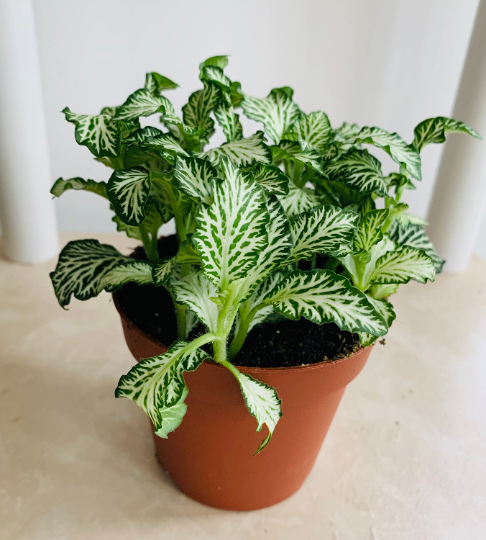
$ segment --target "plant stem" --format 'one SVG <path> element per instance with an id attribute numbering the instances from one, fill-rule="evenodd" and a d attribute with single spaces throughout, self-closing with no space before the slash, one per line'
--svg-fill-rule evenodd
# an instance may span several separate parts
<path id="1" fill-rule="evenodd" d="M 174 305 L 176 313 L 177 331 L 177 335 L 178 339 L 187 339 L 187 310 L 186 306 L 178 303 L 174 302 Z M 190 273 L 191 267 L 190 263 L 185 263 L 181 265 L 181 278 L 185 277 Z"/>
<path id="2" fill-rule="evenodd" d="M 310 267 L 311 265 L 311 270 L 314 270 L 316 267 L 317 257 L 315 257 L 311 260 Z"/>
<path id="3" fill-rule="evenodd" d="M 154 264 L 158 263 L 159 258 L 156 245 L 153 242 L 144 226 L 139 224 L 139 229 L 144 247 L 145 251 L 150 262 Z"/>
<path id="4" fill-rule="evenodd" d="M 231 343 L 228 352 L 229 359 L 232 360 L 237 354 L 240 350 L 243 345 L 248 333 L 249 327 L 257 312 L 266 306 L 260 304 L 254 308 L 246 317 L 240 319 L 240 323 L 237 334 L 236 334 Z"/>

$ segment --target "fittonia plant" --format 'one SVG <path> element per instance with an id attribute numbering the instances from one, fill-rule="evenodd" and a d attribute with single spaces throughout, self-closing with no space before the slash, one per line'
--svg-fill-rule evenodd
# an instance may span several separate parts
<path id="1" fill-rule="evenodd" d="M 211 356 L 200 347 L 212 343 L 212 359 L 228 369 L 238 380 L 247 408 L 256 419 L 259 431 L 265 423 L 269 432 L 257 451 L 268 443 L 282 412 L 276 390 L 238 371 L 231 362 L 240 349 L 250 329 L 276 313 L 295 320 L 304 317 L 318 324 L 334 322 L 343 330 L 358 333 L 363 347 L 386 334 L 396 315 L 388 298 L 411 279 L 424 283 L 441 270 L 443 263 L 425 234 L 423 221 L 409 214 L 401 196 L 421 178 L 421 151 L 427 144 L 444 142 L 446 133 L 461 132 L 480 137 L 469 125 L 443 117 L 428 119 L 418 125 L 411 145 L 384 129 L 345 124 L 334 130 L 325 112 L 304 113 L 293 100 L 293 90 L 287 87 L 273 89 L 265 99 L 248 96 L 223 73 L 228 57 L 218 55 L 200 64 L 201 89 L 192 94 L 179 117 L 164 92 L 178 86 L 158 73 L 147 73 L 145 87 L 134 91 L 120 107 L 108 107 L 92 117 L 63 110 L 67 120 L 75 125 L 76 142 L 88 147 L 98 161 L 115 170 L 107 182 L 80 179 L 57 180 L 51 191 L 56 198 L 69 189 L 90 191 L 110 201 L 117 229 L 142 242 L 149 260 L 136 260 L 94 240 L 68 242 L 51 277 L 60 306 L 68 306 L 71 296 L 84 301 L 104 291 L 113 291 L 129 281 L 165 287 L 173 299 L 179 337 L 165 354 L 141 361 L 120 379 L 115 396 L 131 398 L 149 415 L 159 436 L 165 437 L 179 425 L 186 411 L 187 390 L 182 372 L 193 370 Z M 158 228 L 174 218 L 179 246 L 177 256 L 161 259 L 157 251 Z M 369 146 L 384 150 L 398 166 L 398 172 L 384 176 L 380 161 L 365 148 Z M 250 119 L 262 122 L 264 129 L 244 138 L 237 108 Z M 227 140 L 221 146 L 207 149 L 209 139 L 215 132 L 215 118 Z M 163 128 L 141 127 L 140 118 L 158 114 Z M 207 332 L 190 342 L 187 337 L 196 320 L 202 322 Z"/>

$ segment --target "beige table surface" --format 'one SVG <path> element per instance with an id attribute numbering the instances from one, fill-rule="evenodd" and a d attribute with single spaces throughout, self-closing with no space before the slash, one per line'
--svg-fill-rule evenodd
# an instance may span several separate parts
<path id="1" fill-rule="evenodd" d="M 130 368 L 133 361 L 123 341 L 120 322 L 107 293 L 85 303 L 74 301 L 67 312 L 56 304 L 48 276 L 55 262 L 27 268 L 0 260 L 0 534 L 1 540 L 105 540 L 312 539 L 327 540 L 486 540 L 486 264 L 474 257 L 467 272 L 458 276 L 440 275 L 435 284 L 405 286 L 393 300 L 398 317 L 383 346 L 376 346 L 364 371 L 348 388 L 316 464 L 304 487 L 288 501 L 264 510 L 246 513 L 220 511 L 199 504 L 181 495 L 155 461 L 147 418 L 130 400 L 116 400 L 113 395 L 119 376 Z M 100 239 L 126 251 L 131 242 L 122 236 L 98 235 Z M 64 235 L 62 241 L 87 235 Z"/>

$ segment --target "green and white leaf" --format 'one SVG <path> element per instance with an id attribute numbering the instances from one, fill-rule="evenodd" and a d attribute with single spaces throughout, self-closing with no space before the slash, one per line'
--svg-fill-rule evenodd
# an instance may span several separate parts
<path id="1" fill-rule="evenodd" d="M 481 135 L 466 123 L 449 118 L 441 117 L 430 118 L 423 121 L 416 126 L 414 130 L 414 140 L 412 144 L 419 152 L 427 145 L 433 143 L 437 144 L 445 142 L 447 133 L 466 133 L 477 139 L 482 139 Z"/>
<path id="2" fill-rule="evenodd" d="M 341 127 L 334 131 L 334 138 L 339 144 L 340 142 L 345 148 L 347 144 L 352 146 L 355 143 L 356 137 L 360 131 L 361 128 L 356 124 L 351 124 L 344 122 Z"/>
<path id="3" fill-rule="evenodd" d="M 227 142 L 237 141 L 243 138 L 243 129 L 239 119 L 239 115 L 235 113 L 233 106 L 227 104 L 221 103 L 214 111 L 215 116 L 218 123 L 222 128 Z"/>
<path id="4" fill-rule="evenodd" d="M 390 251 L 386 253 L 377 260 L 375 268 L 371 276 L 371 282 L 380 284 L 397 283 L 407 283 L 412 279 L 420 283 L 426 283 L 427 279 L 434 282 L 435 276 L 435 267 L 431 258 L 422 250 L 408 246 L 404 246 L 396 251 Z"/>
<path id="5" fill-rule="evenodd" d="M 280 142 L 279 147 L 271 147 L 273 159 L 273 163 L 276 164 L 283 160 L 290 160 L 297 161 L 313 169 L 321 174 L 324 174 L 324 169 L 322 163 L 322 158 L 317 151 L 309 147 L 304 148 L 299 142 L 284 140 Z"/>
<path id="6" fill-rule="evenodd" d="M 123 222 L 129 225 L 140 225 L 143 221 L 145 217 L 145 207 L 150 194 L 151 186 L 150 174 L 146 169 L 139 167 L 132 167 L 134 168 L 116 171 L 112 174 L 108 183 L 108 187 L 107 191 L 109 200 L 113 205 L 117 214 Z"/>
<path id="7" fill-rule="evenodd" d="M 299 117 L 301 113 L 298 107 L 292 100 L 287 93 L 280 90 L 276 90 L 271 92 L 267 98 L 257 98 L 245 95 L 241 102 L 241 106 L 245 115 L 250 119 L 261 122 L 264 124 L 266 134 L 273 140 L 275 144 L 279 144 L 283 135 Z"/>
<path id="8" fill-rule="evenodd" d="M 145 88 L 153 94 L 159 94 L 165 90 L 176 89 L 179 85 L 168 78 L 155 72 L 150 72 L 146 74 L 145 83 Z"/>
<path id="9" fill-rule="evenodd" d="M 422 180 L 421 165 L 421 160 L 419 152 L 412 146 L 405 143 L 397 133 L 390 133 L 378 127 L 363 127 L 360 131 L 356 138 L 356 142 L 371 144 L 386 151 L 394 161 L 404 166 L 413 177 L 418 180 Z"/>
<path id="10" fill-rule="evenodd" d="M 100 292 L 105 289 L 108 293 L 118 289 L 125 284 L 129 282 L 135 282 L 140 285 L 153 283 L 152 274 L 152 266 L 148 261 L 132 260 L 115 267 L 103 275 L 99 282 Z"/>
<path id="11" fill-rule="evenodd" d="M 367 293 L 368 297 L 372 296 L 371 297 L 377 300 L 387 299 L 392 295 L 398 293 L 399 284 L 387 284 L 383 285 L 379 284 L 377 285 L 373 285 L 368 289 Z"/>
<path id="12" fill-rule="evenodd" d="M 225 91 L 228 92 L 230 91 L 231 81 L 224 73 L 220 67 L 212 65 L 206 65 L 201 68 L 200 78 L 201 80 L 211 82 L 216 84 Z"/>
<path id="13" fill-rule="evenodd" d="M 382 227 L 389 213 L 388 209 L 380 209 L 378 210 L 374 210 L 367 212 L 361 221 L 354 239 L 354 252 L 364 251 L 367 252 L 376 244 L 383 239 Z"/>
<path id="14" fill-rule="evenodd" d="M 255 182 L 247 178 L 226 158 L 222 158 L 221 166 L 225 181 L 213 183 L 213 192 L 214 202 L 210 205 L 200 204 L 195 215 L 197 227 L 193 237 L 193 242 L 198 252 L 205 275 L 220 289 L 225 289 L 230 282 L 243 278 L 256 263 L 261 252 L 268 243 L 267 225 L 269 221 L 269 214 L 266 207 L 264 190 Z"/>
<path id="15" fill-rule="evenodd" d="M 282 170 L 275 166 L 258 163 L 252 168 L 243 173 L 250 176 L 270 193 L 283 196 L 288 194 L 289 190 L 289 185 L 290 179 Z"/>
<path id="16" fill-rule="evenodd" d="M 97 157 L 116 157 L 120 154 L 121 146 L 121 132 L 119 123 L 114 120 L 111 116 L 106 114 L 94 115 L 83 115 L 74 113 L 67 107 L 61 112 L 63 112 L 67 121 L 75 125 L 75 138 L 77 143 L 86 146 Z"/>
<path id="17" fill-rule="evenodd" d="M 276 390 L 272 387 L 245 374 L 237 372 L 233 374 L 239 373 L 237 377 L 248 412 L 257 420 L 258 425 L 256 431 L 260 432 L 264 424 L 267 426 L 269 433 L 262 442 L 256 451 L 255 455 L 259 453 L 269 443 L 278 422 L 282 415 L 281 406 L 281 402 Z"/>
<path id="18" fill-rule="evenodd" d="M 290 263 L 296 262 L 300 260 L 311 260 L 318 254 L 331 254 L 337 256 L 342 256 L 351 250 L 351 245 L 355 231 L 359 221 L 359 214 L 338 208 L 334 206 L 321 206 L 313 208 L 296 216 L 290 223 L 294 244 L 291 251 Z"/>
<path id="19" fill-rule="evenodd" d="M 204 67 L 209 66 L 214 66 L 219 68 L 222 70 L 227 66 L 228 62 L 228 56 L 226 55 L 221 55 L 217 56 L 214 56 L 209 58 L 203 62 L 199 65 L 200 71 L 200 76 L 202 75 L 202 71 Z"/>
<path id="20" fill-rule="evenodd" d="M 445 262 L 436 252 L 431 242 L 427 236 L 423 227 L 419 225 L 411 224 L 405 227 L 397 223 L 395 223 L 390 230 L 390 237 L 397 242 L 398 246 L 409 246 L 414 248 L 423 250 L 432 260 L 434 264 L 436 273 L 440 273 Z"/>
<path id="21" fill-rule="evenodd" d="M 165 113 L 167 110 L 172 112 L 173 108 L 172 105 L 168 99 L 163 96 L 154 94 L 146 88 L 136 90 L 136 91 L 129 96 L 123 105 L 118 108 L 115 116 L 114 117 L 115 120 L 130 120 L 141 116 L 145 117 L 150 116 L 158 112 Z"/>
<path id="22" fill-rule="evenodd" d="M 212 200 L 212 190 L 211 186 L 212 182 L 216 177 L 216 172 L 214 168 L 208 160 L 202 159 L 195 157 L 191 157 L 177 156 L 173 170 L 174 185 L 187 195 L 194 198 L 202 200 L 206 204 L 211 204 Z"/>
<path id="23" fill-rule="evenodd" d="M 181 423 L 187 411 L 187 405 L 185 404 L 185 400 L 188 394 L 188 390 L 186 386 L 178 402 L 170 407 L 162 407 L 159 409 L 160 417 L 160 427 L 155 432 L 156 435 L 162 438 L 168 438 L 168 434 L 175 430 Z"/>
<path id="24" fill-rule="evenodd" d="M 125 375 L 120 378 L 115 394 L 117 398 L 125 397 L 135 402 L 151 418 L 156 430 L 163 429 L 163 417 L 161 410 L 177 405 L 186 391 L 186 387 L 183 376 L 184 371 L 194 371 L 209 355 L 199 348 L 190 352 L 191 344 L 183 340 L 177 340 L 171 346 L 167 352 L 161 355 L 141 360 Z"/>
<path id="25" fill-rule="evenodd" d="M 61 251 L 55 271 L 50 274 L 55 293 L 61 307 L 65 307 L 69 304 L 72 295 L 79 300 L 85 300 L 97 296 L 103 289 L 101 283 L 104 276 L 116 267 L 124 264 L 133 260 L 123 255 L 110 245 L 101 244 L 96 240 L 80 240 L 69 242 Z"/>
<path id="26" fill-rule="evenodd" d="M 288 318 L 296 320 L 302 316 L 318 324 L 334 322 L 343 330 L 354 332 L 366 332 L 376 335 L 384 335 L 387 331 L 387 327 L 381 315 L 373 308 L 366 295 L 351 285 L 348 279 L 329 270 L 316 269 L 307 272 L 296 270 L 287 275 L 277 287 L 266 296 L 264 304 L 273 304 L 275 311 L 279 312 Z"/>
<path id="27" fill-rule="evenodd" d="M 256 162 L 267 164 L 271 163 L 271 154 L 270 150 L 264 142 L 264 133 L 258 130 L 256 133 L 247 138 L 242 139 L 224 144 L 219 147 L 208 150 L 202 156 L 208 158 L 213 164 L 218 165 L 223 157 L 227 157 L 238 167 L 245 167 L 251 165 Z"/>
<path id="28" fill-rule="evenodd" d="M 139 129 L 131 134 L 124 142 L 127 144 L 144 143 L 147 139 L 162 136 L 163 132 L 157 128 L 150 126 L 146 126 L 146 127 Z"/>
<path id="29" fill-rule="evenodd" d="M 294 182 L 289 182 L 289 190 L 287 194 L 279 197 L 278 198 L 288 216 L 291 217 L 302 213 L 316 206 L 321 204 L 319 198 L 314 191 L 308 188 L 301 189 L 295 186 Z"/>
<path id="30" fill-rule="evenodd" d="M 79 177 L 69 179 L 65 180 L 62 178 L 58 178 L 52 187 L 50 191 L 51 194 L 56 197 L 60 197 L 65 192 L 69 190 L 82 190 L 94 193 L 107 199 L 107 186 L 106 182 L 97 182 L 90 179 L 86 180 Z"/>
<path id="31" fill-rule="evenodd" d="M 217 332 L 218 314 L 218 306 L 210 299 L 218 296 L 218 291 L 212 282 L 205 277 L 202 271 L 197 271 L 189 274 L 181 279 L 172 281 L 172 290 L 176 302 L 184 305 L 191 309 L 203 323 L 210 332 Z"/>
<path id="32" fill-rule="evenodd" d="M 396 315 L 390 302 L 386 300 L 378 300 L 368 295 L 367 294 L 368 299 L 375 309 L 375 310 L 381 314 L 386 323 L 389 329 L 396 317 Z M 360 342 L 363 347 L 368 346 L 375 342 L 378 336 L 363 332 L 360 332 L 359 335 Z"/>
<path id="33" fill-rule="evenodd" d="M 182 108 L 184 124 L 190 127 L 201 128 L 202 136 L 209 139 L 214 133 L 214 122 L 210 116 L 210 114 L 216 107 L 220 101 L 221 97 L 221 90 L 216 84 L 203 81 L 204 88 L 195 92 L 191 95 L 187 104 Z"/>
<path id="34" fill-rule="evenodd" d="M 175 267 L 177 263 L 176 257 L 162 259 L 158 264 L 153 267 L 152 272 L 153 282 L 158 286 L 162 286 L 166 284 L 172 276 Z"/>
<path id="35" fill-rule="evenodd" d="M 167 133 L 168 134 L 163 134 L 156 137 L 150 137 L 144 140 L 141 144 L 142 148 L 159 151 L 163 156 L 167 158 L 167 154 L 174 156 L 180 155 L 185 156 L 189 155 L 184 148 L 180 144 L 179 140 L 171 134 Z"/>
<path id="36" fill-rule="evenodd" d="M 293 125 L 290 130 L 290 133 L 294 133 L 298 139 L 295 140 L 306 142 L 311 148 L 316 150 L 322 154 L 327 147 L 332 141 L 332 128 L 328 116 L 323 112 L 319 111 L 317 112 L 313 112 L 307 115 L 303 114 Z M 285 134 L 283 138 L 288 138 Z"/>
<path id="37" fill-rule="evenodd" d="M 330 180 L 342 182 L 361 193 L 369 193 L 376 192 L 380 194 L 386 194 L 387 184 L 381 170 L 381 164 L 379 160 L 372 155 L 366 150 L 352 149 L 344 154 L 334 162 L 330 162 L 324 169 L 325 174 Z"/>

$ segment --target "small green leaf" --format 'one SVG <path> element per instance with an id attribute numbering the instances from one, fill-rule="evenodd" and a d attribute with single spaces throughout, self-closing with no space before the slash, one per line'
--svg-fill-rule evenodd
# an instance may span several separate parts
<path id="1" fill-rule="evenodd" d="M 155 95 L 147 89 L 143 88 L 136 91 L 129 96 L 123 105 L 118 108 L 115 116 L 114 117 L 115 120 L 130 120 L 141 116 L 145 117 L 150 116 L 158 112 L 164 113 L 168 110 L 172 110 L 173 108 L 169 100 L 163 96 L 159 95 Z"/>
<path id="2" fill-rule="evenodd" d="M 215 116 L 218 123 L 222 128 L 228 143 L 239 140 L 243 138 L 243 129 L 239 119 L 239 115 L 235 113 L 233 106 L 227 104 L 221 103 L 214 111 Z"/>
<path id="3" fill-rule="evenodd" d="M 280 168 L 270 165 L 266 165 L 261 163 L 257 163 L 250 169 L 248 169 L 243 173 L 251 177 L 269 192 L 274 194 L 283 196 L 288 194 L 289 190 L 289 178 Z"/>
<path id="4" fill-rule="evenodd" d="M 207 66 L 214 66 L 219 68 L 222 70 L 227 66 L 228 62 L 228 56 L 226 55 L 221 55 L 217 56 L 214 56 L 209 58 L 203 62 L 199 65 L 200 71 L 202 73 L 203 68 Z"/>
<path id="5" fill-rule="evenodd" d="M 151 183 L 149 173 L 146 169 L 139 167 L 132 167 L 134 168 L 124 170 L 116 171 L 112 174 L 108 183 L 108 198 L 113 205 L 117 214 L 123 222 L 129 225 L 138 225 L 142 223 L 145 217 L 145 208 L 150 192 Z"/>
<path id="6" fill-rule="evenodd" d="M 407 283 L 412 279 L 420 283 L 426 283 L 427 279 L 434 282 L 435 276 L 435 267 L 432 259 L 423 251 L 409 246 L 405 246 L 396 251 L 390 251 L 386 253 L 377 260 L 375 269 L 371 277 L 371 282 L 381 284 L 398 283 L 402 284 Z"/>
<path id="7" fill-rule="evenodd" d="M 168 438 L 168 434 L 175 430 L 181 423 L 187 411 L 187 406 L 185 403 L 188 393 L 187 387 L 185 387 L 179 401 L 175 404 L 169 407 L 162 407 L 159 409 L 160 419 L 160 427 L 155 432 L 156 435 L 162 438 Z"/>
<path id="8" fill-rule="evenodd" d="M 195 128 L 200 128 L 202 136 L 208 139 L 214 134 L 214 122 L 210 116 L 210 114 L 216 107 L 220 101 L 221 97 L 221 90 L 216 84 L 203 81 L 204 88 L 195 92 L 191 95 L 187 104 L 182 108 L 184 125 Z"/>
<path id="9" fill-rule="evenodd" d="M 325 167 L 324 171 L 326 175 L 330 180 L 344 183 L 361 193 L 369 193 L 376 192 L 382 195 L 386 193 L 387 184 L 383 176 L 381 169 L 381 163 L 372 155 L 366 150 L 351 149 L 335 161 L 331 162 Z"/>
<path id="10" fill-rule="evenodd" d="M 107 186 L 106 182 L 96 182 L 90 179 L 87 180 L 78 177 L 65 180 L 62 178 L 58 178 L 49 192 L 55 197 L 60 197 L 65 192 L 69 190 L 82 190 L 94 193 L 107 199 Z"/>
<path id="11" fill-rule="evenodd" d="M 279 200 L 288 216 L 291 217 L 302 213 L 320 204 L 320 201 L 314 191 L 308 188 L 301 189 L 297 187 L 290 181 L 288 194 L 278 197 Z"/>
<path id="12" fill-rule="evenodd" d="M 377 300 L 387 299 L 392 295 L 398 293 L 399 284 L 388 284 L 384 285 L 372 285 L 368 291 L 367 294 L 373 298 Z"/>
<path id="13" fill-rule="evenodd" d="M 217 165 L 223 157 L 228 157 L 237 167 L 245 167 L 251 165 L 256 162 L 267 164 L 271 163 L 271 152 L 264 142 L 264 133 L 259 131 L 247 138 L 242 139 L 224 144 L 219 147 L 211 149 L 202 155 Z"/>
<path id="14" fill-rule="evenodd" d="M 430 118 L 419 123 L 414 130 L 414 140 L 412 144 L 419 152 L 427 145 L 433 143 L 441 143 L 445 142 L 447 133 L 465 133 L 470 135 L 477 139 L 482 139 L 481 135 L 466 123 L 449 118 L 439 116 L 441 117 Z"/>
<path id="15" fill-rule="evenodd" d="M 291 97 L 285 92 L 280 89 L 276 89 L 270 93 L 268 97 L 264 98 L 256 98 L 245 95 L 241 103 L 244 114 L 250 119 L 264 123 L 266 134 L 273 140 L 275 144 L 279 144 L 283 135 L 299 117 L 301 113 L 297 105 L 293 102 Z"/>
<path id="16" fill-rule="evenodd" d="M 152 272 L 153 281 L 156 286 L 162 286 L 166 284 L 172 276 L 176 263 L 176 256 L 171 258 L 165 258 L 161 260 L 158 264 L 153 267 Z"/>
<path id="17" fill-rule="evenodd" d="M 97 157 L 116 157 L 120 154 L 121 148 L 121 134 L 119 122 L 114 121 L 110 115 L 103 114 L 91 116 L 92 115 L 82 115 L 71 112 L 69 108 L 66 107 L 63 112 L 67 121 L 75 125 L 75 138 L 77 143 L 86 146 Z"/>
<path id="18" fill-rule="evenodd" d="M 388 209 L 381 209 L 379 210 L 374 210 L 367 212 L 361 221 L 354 239 L 354 252 L 364 251 L 367 252 L 383 238 L 382 227 L 389 213 Z"/>
<path id="19" fill-rule="evenodd" d="M 216 177 L 216 172 L 214 168 L 208 160 L 192 157 L 177 156 L 173 170 L 174 185 L 187 195 L 194 198 L 202 200 L 206 204 L 211 204 L 212 200 L 212 190 L 211 186 L 212 182 Z"/>
<path id="20" fill-rule="evenodd" d="M 292 236 L 294 241 L 289 262 L 296 262 L 300 260 L 310 260 L 318 254 L 331 254 L 337 256 L 341 256 L 350 251 L 353 238 L 359 219 L 359 214 L 347 211 L 334 206 L 318 206 L 296 216 L 290 223 Z"/>
<path id="21" fill-rule="evenodd" d="M 180 86 L 168 78 L 155 72 L 150 72 L 146 74 L 145 85 L 146 89 L 153 94 L 159 94 L 163 91 L 177 88 Z"/>
<path id="22" fill-rule="evenodd" d="M 332 128 L 328 117 L 324 112 L 318 111 L 307 115 L 303 114 L 293 125 L 289 131 L 297 136 L 296 140 L 306 142 L 310 148 L 317 150 L 321 155 L 323 152 L 332 141 Z M 283 138 L 286 139 L 287 135 L 285 134 Z"/>
<path id="23" fill-rule="evenodd" d="M 115 394 L 117 398 L 125 397 L 132 400 L 150 417 L 157 431 L 161 429 L 164 430 L 163 415 L 161 411 L 181 403 L 181 398 L 187 390 L 183 376 L 184 371 L 194 371 L 209 355 L 199 348 L 189 353 L 191 344 L 183 340 L 177 340 L 172 344 L 167 352 L 161 355 L 144 359 L 137 364 L 125 375 L 120 378 Z"/>
<path id="24" fill-rule="evenodd" d="M 268 238 L 266 230 L 269 217 L 265 202 L 265 192 L 257 183 L 243 176 L 239 170 L 226 158 L 221 158 L 221 165 L 225 180 L 213 183 L 213 191 L 214 203 L 210 205 L 200 204 L 195 215 L 197 226 L 193 241 L 199 255 L 205 275 L 219 288 L 224 289 L 230 282 L 244 277 L 257 261 L 260 253 L 267 244 Z"/>
<path id="25" fill-rule="evenodd" d="M 329 270 L 318 269 L 306 272 L 300 270 L 296 270 L 287 275 L 283 280 L 264 300 L 264 304 L 273 304 L 276 311 L 281 313 L 288 318 L 296 320 L 302 316 L 318 324 L 334 322 L 343 330 L 354 332 L 366 332 L 376 335 L 384 335 L 387 331 L 387 327 L 382 317 L 373 307 L 364 293 L 353 287 L 348 279 Z"/>

